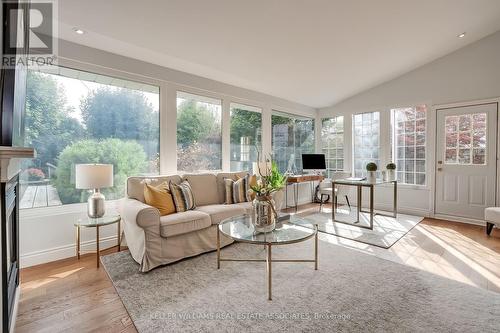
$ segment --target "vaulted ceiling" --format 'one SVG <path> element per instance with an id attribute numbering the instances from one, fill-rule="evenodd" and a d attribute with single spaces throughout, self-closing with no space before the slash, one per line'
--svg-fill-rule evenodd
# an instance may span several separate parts
<path id="1" fill-rule="evenodd" d="M 500 29 L 500 0 L 421 0 L 417 1 L 395 0 L 251 0 L 145 0 L 64 0 L 59 2 L 59 37 L 63 39 L 265 93 L 314 107 L 328 106 L 400 75 L 484 37 Z M 84 30 L 86 34 L 80 35 L 73 32 L 74 26 Z M 463 39 L 456 36 L 463 32 L 467 33 Z"/>

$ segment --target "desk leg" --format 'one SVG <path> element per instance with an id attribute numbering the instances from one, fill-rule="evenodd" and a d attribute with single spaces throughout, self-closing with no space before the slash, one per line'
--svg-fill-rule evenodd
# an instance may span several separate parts
<path id="1" fill-rule="evenodd" d="M 285 187 L 285 209 L 288 209 L 289 208 L 288 203 L 287 196 L 288 190 L 287 192 L 288 186 L 288 182 L 286 182 Z"/>
<path id="2" fill-rule="evenodd" d="M 332 182 L 332 222 L 336 221 L 335 220 L 336 207 L 335 206 L 335 188 L 336 185 L 335 182 Z"/>
<path id="3" fill-rule="evenodd" d="M 370 199 L 369 197 L 370 203 L 370 229 L 373 230 L 374 209 L 374 187 L 372 184 L 370 187 Z"/>
<path id="4" fill-rule="evenodd" d="M 76 226 L 76 250 L 77 258 L 79 261 L 80 257 L 80 227 L 78 226 Z"/>
<path id="5" fill-rule="evenodd" d="M 393 201 L 393 208 L 394 218 L 397 218 L 397 181 L 396 181 L 393 182 L 394 188 L 393 196 L 394 194 Z"/>
<path id="6" fill-rule="evenodd" d="M 97 224 L 96 229 L 96 261 L 97 267 L 98 269 L 100 265 L 99 260 L 100 256 L 99 241 L 99 227 Z"/>
<path id="7" fill-rule="evenodd" d="M 117 224 L 117 230 L 118 228 L 117 232 L 118 232 L 117 238 L 118 242 L 117 247 L 117 252 L 120 252 L 121 242 L 121 220 L 119 220 Z"/>
<path id="8" fill-rule="evenodd" d="M 295 208 L 295 212 L 297 212 L 298 208 L 298 183 L 294 183 L 294 200 Z"/>
<path id="9" fill-rule="evenodd" d="M 355 223 L 359 223 L 360 221 L 360 215 L 362 204 L 362 187 L 358 185 L 357 188 L 357 219 Z"/>

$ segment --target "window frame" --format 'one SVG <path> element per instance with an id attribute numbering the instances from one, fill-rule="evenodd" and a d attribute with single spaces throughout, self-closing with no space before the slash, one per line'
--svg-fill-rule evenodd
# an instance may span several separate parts
<path id="1" fill-rule="evenodd" d="M 404 106 L 392 107 L 389 109 L 390 115 L 390 121 L 389 125 L 390 135 L 390 153 L 387 160 L 393 163 L 397 164 L 396 154 L 397 146 L 397 138 L 396 127 L 395 112 L 397 109 L 414 108 L 421 106 L 425 107 L 425 119 L 425 125 L 424 136 L 425 140 L 424 144 L 424 148 L 425 184 L 410 184 L 398 181 L 398 186 L 401 186 L 418 189 L 428 189 L 430 185 L 431 179 L 429 172 L 430 167 L 429 162 L 430 158 L 428 145 L 430 140 L 429 131 L 429 125 L 430 119 L 429 115 L 431 110 L 428 103 L 416 103 Z M 415 151 L 415 161 L 417 160 L 416 155 L 416 148 Z M 413 174 L 415 175 L 417 170 L 413 170 Z M 418 147 L 417 146 L 415 141 L 414 147 Z M 397 176 L 398 169 L 396 169 L 396 174 Z M 415 136 L 418 131 L 415 130 Z M 413 167 L 416 169 L 416 163 Z"/>
<path id="2" fill-rule="evenodd" d="M 334 134 L 342 136 L 342 152 L 343 150 L 342 158 L 338 158 L 337 156 L 334 158 L 336 167 L 339 160 L 342 160 L 342 166 L 343 166 L 341 170 L 337 168 L 335 170 L 331 170 L 331 172 L 344 172 L 346 169 L 346 118 L 348 118 L 343 115 L 333 115 L 335 116 L 320 118 L 321 122 L 320 145 L 320 150 L 322 155 L 324 153 L 327 166 L 326 172 L 328 177 L 332 178 L 329 174 L 328 161 L 331 158 L 328 158 L 327 154 L 323 152 L 326 150 L 335 149 L 337 154 L 339 147 L 337 143 L 334 148 L 325 148 L 323 138 L 323 131 L 325 127 L 324 124 L 325 120 L 329 120 L 336 119 L 336 125 L 338 120 L 338 118 L 342 118 L 342 131 L 338 132 L 335 130 Z"/>
<path id="3" fill-rule="evenodd" d="M 57 64 L 53 64 L 48 68 L 44 68 L 44 71 L 38 71 L 47 74 L 71 78 L 61 74 L 59 69 L 82 72 L 100 76 L 105 76 L 118 81 L 122 80 L 144 85 L 153 86 L 158 88 L 158 151 L 159 155 L 158 166 L 158 175 L 162 174 L 162 168 L 165 168 L 165 164 L 161 156 L 165 156 L 164 150 L 166 148 L 162 138 L 162 132 L 165 131 L 164 124 L 166 106 L 162 96 L 166 89 L 166 85 L 164 81 L 145 76 L 122 71 L 89 63 L 77 61 L 67 58 L 59 58 Z M 86 211 L 88 206 L 86 202 L 71 203 L 51 206 L 44 206 L 20 209 L 20 214 L 23 219 L 27 219 L 49 217 L 56 215 L 81 213 Z M 124 198 L 106 199 L 106 206 L 108 211 L 117 212 L 120 206 L 119 202 Z M 119 85 L 101 83 L 96 81 L 96 83 L 119 87 Z M 85 78 L 75 78 L 86 82 Z M 124 88 L 133 90 L 135 88 Z"/>
<path id="4" fill-rule="evenodd" d="M 384 161 L 387 160 L 385 152 L 383 148 L 384 146 L 384 140 L 385 136 L 382 134 L 384 126 L 385 126 L 383 122 L 384 118 L 384 112 L 380 110 L 373 110 L 373 111 L 354 113 L 351 116 L 351 129 L 352 143 L 351 147 L 352 151 L 352 156 L 351 160 L 352 166 L 351 174 L 356 177 L 356 170 L 355 166 L 356 154 L 355 145 L 356 147 L 355 138 L 355 129 L 356 123 L 354 118 L 358 115 L 370 114 L 374 113 L 378 113 L 379 117 L 378 136 L 378 157 L 379 163 L 377 173 L 382 170 L 382 165 L 385 169 Z M 362 172 L 367 173 L 364 168 Z"/>
<path id="5" fill-rule="evenodd" d="M 263 141 L 264 136 L 263 129 L 264 115 L 263 108 L 256 106 L 237 102 L 230 100 L 228 103 L 229 114 L 228 117 L 229 124 L 228 122 L 227 126 L 222 125 L 223 129 L 223 153 L 224 151 L 224 142 L 225 144 L 224 135 L 224 127 L 228 127 L 228 132 L 229 138 L 227 144 L 229 149 L 228 164 L 229 164 L 228 169 L 229 172 L 239 172 L 237 171 L 231 171 L 231 124 L 232 120 L 231 113 L 233 108 L 238 108 L 245 111 L 258 113 L 261 117 L 260 130 L 260 147 L 256 147 L 262 156 L 263 152 L 264 140 Z M 238 170 L 241 171 L 247 171 L 252 172 L 252 167 L 250 167 L 250 170 Z M 224 169 L 224 153 L 223 155 L 223 171 Z M 223 119 L 224 121 L 224 114 Z"/>
<path id="6" fill-rule="evenodd" d="M 316 122 L 317 118 L 315 117 L 311 117 L 302 115 L 294 114 L 274 109 L 272 109 L 270 113 L 270 141 L 270 146 L 272 154 L 274 154 L 273 142 L 274 138 L 273 131 L 274 129 L 272 120 L 273 116 L 284 117 L 291 118 L 294 122 L 293 126 L 294 140 L 294 154 L 296 154 L 297 147 L 295 144 L 296 133 L 295 129 L 297 120 L 303 120 L 312 121 L 313 130 L 312 137 L 313 143 L 312 141 L 312 146 L 311 153 L 316 153 L 316 145 L 317 137 L 316 139 L 317 126 Z M 298 172 L 299 170 L 297 163 L 298 157 L 295 155 L 295 165 Z M 286 170 L 282 172 L 289 171 Z"/>

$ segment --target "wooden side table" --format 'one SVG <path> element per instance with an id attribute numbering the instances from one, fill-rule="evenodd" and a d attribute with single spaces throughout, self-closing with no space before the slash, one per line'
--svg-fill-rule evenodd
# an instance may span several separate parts
<path id="1" fill-rule="evenodd" d="M 121 251 L 120 250 L 121 238 L 121 217 L 118 215 L 111 215 L 98 218 L 87 218 L 79 219 L 74 225 L 76 228 L 76 250 L 77 258 L 80 259 L 80 254 L 82 254 L 80 247 L 80 230 L 82 227 L 87 228 L 96 228 L 96 259 L 97 269 L 100 265 L 99 260 L 100 255 L 99 240 L 100 242 L 99 231 L 100 227 L 117 223 L 117 245 L 118 247 L 117 252 Z M 94 253 L 93 251 L 86 253 Z"/>

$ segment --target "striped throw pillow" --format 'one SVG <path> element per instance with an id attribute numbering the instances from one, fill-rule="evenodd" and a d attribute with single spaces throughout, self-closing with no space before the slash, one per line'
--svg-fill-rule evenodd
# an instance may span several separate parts
<path id="1" fill-rule="evenodd" d="M 178 185 L 174 183 L 170 182 L 169 185 L 170 191 L 172 195 L 174 203 L 176 208 L 176 212 L 183 212 L 197 208 L 196 207 L 195 202 L 191 187 L 188 181 L 183 181 Z"/>
<path id="2" fill-rule="evenodd" d="M 237 180 L 236 181 L 228 178 L 225 179 L 225 203 L 230 204 L 246 202 L 251 201 L 251 199 L 248 193 L 249 187 L 249 182 L 250 176 L 246 174 L 246 176 Z"/>

